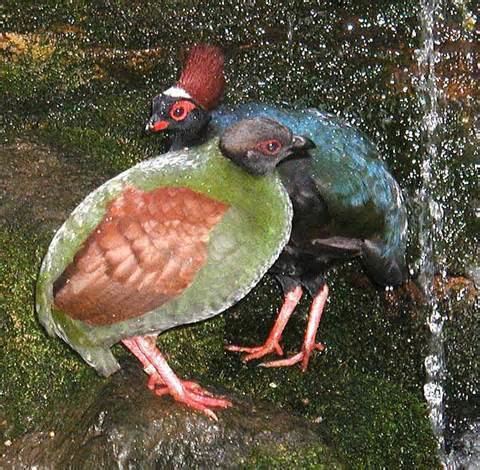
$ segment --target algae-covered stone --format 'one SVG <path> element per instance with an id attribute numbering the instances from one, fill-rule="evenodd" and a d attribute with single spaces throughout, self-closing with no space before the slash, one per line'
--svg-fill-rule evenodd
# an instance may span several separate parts
<path id="1" fill-rule="evenodd" d="M 472 429 L 477 431 L 480 420 L 480 360 L 480 342 L 469 339 L 480 338 L 480 292 L 475 286 L 473 282 L 463 278 L 453 278 L 442 287 L 442 296 L 444 300 L 440 305 L 440 309 L 449 316 L 445 326 L 445 355 L 448 366 L 448 373 L 445 379 L 447 427 L 447 438 L 449 442 L 455 443 L 456 439 L 463 434 L 467 433 Z M 474 440 L 475 432 L 470 432 L 470 439 Z"/>
<path id="2" fill-rule="evenodd" d="M 3 30 L 9 33 L 0 37 L 0 138 L 7 143 L 0 155 L 0 442 L 11 441 L 16 450 L 20 431 L 44 430 L 29 442 L 50 445 L 49 428 L 41 426 L 42 416 L 86 401 L 84 393 L 102 380 L 60 341 L 46 338 L 33 313 L 33 289 L 40 262 L 54 231 L 71 209 L 101 182 L 137 162 L 165 150 L 163 139 L 147 139 L 142 133 L 151 97 L 175 80 L 182 53 L 193 42 L 208 41 L 227 46 L 227 103 L 261 100 L 317 107 L 340 115 L 372 137 L 411 201 L 410 265 L 416 275 L 419 255 L 415 227 L 426 145 L 421 120 L 425 110 L 414 89 L 419 77 L 415 51 L 420 47 L 419 2 L 350 2 L 345 10 L 335 0 L 321 3 L 278 1 L 231 3 L 212 0 L 187 2 L 146 0 L 140 8 L 135 2 L 120 1 L 108 4 L 49 0 L 30 2 L 7 0 L 2 3 Z M 241 364 L 237 357 L 223 353 L 224 342 L 257 344 L 264 340 L 281 299 L 281 292 L 269 278 L 247 300 L 220 318 L 182 330 L 168 332 L 159 339 L 173 367 L 183 375 L 222 384 L 229 391 L 269 401 L 315 422 L 314 430 L 350 467 L 435 468 L 435 451 L 423 400 L 424 368 L 428 334 L 424 320 L 425 308 L 412 301 L 410 289 L 386 295 L 359 278 L 355 264 L 329 276 L 332 295 L 317 338 L 327 344 L 327 351 L 314 357 L 307 375 L 293 370 L 266 370 Z M 443 237 L 438 258 L 448 275 L 476 276 L 478 261 L 478 169 L 478 88 L 474 79 L 479 49 L 474 47 L 475 27 L 462 28 L 474 5 L 469 1 L 447 5 L 442 13 L 446 25 L 438 27 L 436 72 L 441 93 L 441 127 L 435 187 L 430 188 L 443 210 Z M 458 291 L 445 294 L 452 312 L 446 326 L 448 412 L 461 424 L 454 428 L 461 434 L 478 409 L 478 305 L 457 299 Z M 309 468 L 302 455 L 322 455 L 322 448 L 308 445 L 300 456 L 290 449 L 267 459 L 268 449 L 256 449 L 244 462 L 244 466 L 274 467 L 273 461 Z M 286 353 L 298 350 L 308 303 L 303 303 L 283 335 Z M 152 403 L 174 413 L 170 401 L 151 397 Z M 202 427 L 203 417 L 183 415 Z M 146 390 L 131 390 L 132 401 L 138 392 L 148 398 Z"/>
<path id="3" fill-rule="evenodd" d="M 159 399 L 144 387 L 139 390 L 138 383 L 142 378 L 142 372 L 135 366 L 124 366 L 122 371 L 113 376 L 111 381 L 100 387 L 91 399 L 82 401 L 82 406 L 72 402 L 57 414 L 56 421 L 45 422 L 42 431 L 28 434 L 14 443 L 0 459 L 0 467 L 70 468 L 111 468 L 114 463 L 131 468 L 268 468 L 279 468 L 280 463 L 296 464 L 303 468 L 345 468 L 334 454 L 323 444 L 311 423 L 265 403 L 235 399 L 235 407 L 222 412 L 220 421 L 216 422 L 183 407 L 173 405 L 171 400 Z"/>

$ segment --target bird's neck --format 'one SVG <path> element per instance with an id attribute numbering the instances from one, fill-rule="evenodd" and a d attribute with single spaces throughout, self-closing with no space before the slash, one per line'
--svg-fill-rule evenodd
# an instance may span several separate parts
<path id="1" fill-rule="evenodd" d="M 210 124 L 209 126 L 210 119 L 201 127 L 193 132 L 178 132 L 173 135 L 170 148 L 171 151 L 174 151 L 182 149 L 186 147 L 193 147 L 198 146 L 206 142 L 212 135 L 210 131 Z"/>

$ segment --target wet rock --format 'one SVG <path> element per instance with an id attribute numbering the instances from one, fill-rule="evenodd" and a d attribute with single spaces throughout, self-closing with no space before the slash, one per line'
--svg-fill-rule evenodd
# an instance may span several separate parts
<path id="1" fill-rule="evenodd" d="M 229 54 L 227 104 L 255 100 L 319 107 L 339 115 L 360 128 L 374 140 L 411 201 L 410 268 L 418 275 L 418 195 L 426 153 L 423 120 L 425 110 L 415 87 L 420 78 L 416 51 L 421 45 L 418 2 L 372 6 L 368 1 L 351 2 L 348 11 L 331 1 L 313 7 L 307 2 L 292 9 L 289 1 L 280 1 L 273 11 L 269 2 L 251 2 L 238 9 L 218 2 L 147 2 L 141 6 L 126 1 L 108 9 L 94 2 L 31 2 L 7 2 L 2 18 L 9 33 L 0 39 L 2 90 L 0 102 L 0 141 L 8 143 L 0 152 L 0 442 L 14 442 L 6 451 L 17 465 L 27 456 L 38 465 L 58 446 L 58 467 L 77 464 L 67 456 L 105 445 L 117 457 L 123 449 L 121 411 L 133 409 L 142 395 L 167 414 L 162 423 L 198 424 L 200 432 L 205 422 L 203 416 L 186 414 L 167 399 L 156 399 L 136 384 L 128 400 L 114 386 L 100 389 L 119 415 L 106 414 L 100 427 L 101 408 L 86 398 L 85 390 L 104 382 L 59 339 L 46 338 L 33 313 L 33 289 L 39 264 L 53 233 L 73 207 L 107 177 L 164 148 L 162 137 L 146 138 L 142 135 L 149 99 L 177 78 L 179 50 L 198 40 L 224 44 Z M 258 344 L 266 338 L 282 294 L 268 279 L 225 316 L 162 335 L 159 340 L 178 374 L 199 379 L 203 385 L 216 381 L 255 400 L 267 400 L 312 420 L 322 420 L 323 432 L 353 468 L 438 468 L 423 396 L 428 338 L 423 294 L 412 285 L 390 293 L 377 292 L 366 279 L 346 279 L 344 270 L 329 274 L 331 298 L 318 336 L 328 349 L 313 358 L 307 375 L 295 370 L 265 370 L 243 365 L 236 356 L 223 353 L 223 342 Z M 479 331 L 478 304 L 471 303 L 472 285 L 459 276 L 472 278 L 478 291 L 478 177 L 475 165 L 478 154 L 478 90 L 474 88 L 478 55 L 470 2 L 452 2 L 441 10 L 448 27 L 438 26 L 436 71 L 440 95 L 439 160 L 433 166 L 432 198 L 443 206 L 443 233 L 438 245 L 438 258 L 453 281 L 448 280 L 442 310 L 450 312 L 445 331 L 448 370 L 446 379 L 447 409 L 454 428 L 454 443 L 478 417 Z M 100 434 L 87 443 L 59 437 L 63 419 L 44 425 L 45 433 L 31 434 L 53 406 L 62 417 L 69 413 L 68 430 L 75 430 L 75 416 L 81 429 L 97 426 Z M 309 304 L 306 298 L 293 317 L 282 340 L 286 354 L 298 351 Z M 245 404 L 237 403 L 237 408 L 220 413 L 220 422 L 208 436 L 217 441 Z M 150 452 L 133 432 L 136 452 Z M 134 417 L 139 431 L 158 429 Z M 300 466 L 283 455 L 284 467 Z M 252 431 L 239 442 L 251 442 Z M 346 270 L 356 275 L 357 266 Z M 204 449 L 215 449 L 202 441 Z"/>
<path id="2" fill-rule="evenodd" d="M 467 267 L 467 272 L 470 277 L 473 281 L 476 287 L 480 289 L 480 266 L 472 266 L 468 268 Z"/>
<path id="3" fill-rule="evenodd" d="M 480 468 L 480 422 L 476 422 L 471 424 L 469 428 L 459 439 L 447 459 L 448 468 L 458 469 L 473 470 Z"/>
<path id="4" fill-rule="evenodd" d="M 26 140 L 17 140 L 0 148 L 0 224 L 11 224 L 30 227 L 38 229 L 39 225 L 42 229 L 59 227 L 74 207 L 92 190 L 109 177 L 82 163 L 87 159 L 64 153 L 51 146 Z"/>
<path id="5" fill-rule="evenodd" d="M 445 380 L 446 428 L 447 448 L 455 450 L 457 447 L 461 447 L 465 456 L 469 448 L 476 453 L 477 462 L 479 457 L 480 424 L 480 343 L 474 339 L 480 336 L 480 293 L 472 281 L 459 278 L 444 283 L 444 290 L 442 300 L 439 304 L 440 311 L 448 316 L 444 327 L 445 349 L 445 356 L 448 368 Z M 476 446 L 463 445 L 464 442 L 474 442 L 476 436 L 477 442 Z"/>
<path id="6" fill-rule="evenodd" d="M 234 406 L 228 410 L 218 411 L 218 422 L 172 402 L 170 398 L 157 397 L 144 386 L 145 376 L 137 366 L 127 362 L 123 368 L 101 387 L 88 404 L 77 401 L 58 414 L 54 421 L 44 425 L 44 431 L 27 434 L 8 447 L 0 461 L 0 468 L 130 468 L 230 468 L 255 466 L 260 463 L 273 467 L 281 463 L 303 467 L 308 464 L 320 468 L 342 468 L 341 464 L 321 441 L 314 425 L 306 420 L 278 410 L 267 404 L 249 402 L 243 399 L 233 398 Z"/>

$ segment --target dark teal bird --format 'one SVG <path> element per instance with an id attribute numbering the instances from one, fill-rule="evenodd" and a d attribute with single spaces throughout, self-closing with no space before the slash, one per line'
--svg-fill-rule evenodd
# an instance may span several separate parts
<path id="1" fill-rule="evenodd" d="M 159 395 L 170 394 L 176 400 L 216 418 L 210 408 L 230 406 L 229 400 L 214 397 L 195 383 L 178 379 L 156 347 L 155 341 L 158 334 L 173 327 L 203 320 L 224 311 L 248 293 L 275 261 L 289 238 L 292 214 L 290 199 L 274 170 L 277 163 L 310 146 L 308 139 L 293 135 L 287 128 L 265 118 L 240 122 L 226 131 L 219 142 L 218 138 L 192 149 L 171 152 L 141 163 L 105 183 L 89 195 L 73 212 L 56 234 L 43 261 L 37 285 L 37 309 L 40 321 L 50 335 L 59 335 L 102 375 L 107 376 L 118 370 L 119 365 L 109 348 L 120 341 L 139 359 L 150 378 L 148 386 Z"/>
<path id="2" fill-rule="evenodd" d="M 380 286 L 397 286 L 405 280 L 407 275 L 405 256 L 407 233 L 407 213 L 401 189 L 380 159 L 376 148 L 362 132 L 332 115 L 315 109 L 293 110 L 257 103 L 244 104 L 236 107 L 217 107 L 223 92 L 223 55 L 218 47 L 201 45 L 193 47 L 182 72 L 178 83 L 153 99 L 151 116 L 146 129 L 155 132 L 166 130 L 171 133 L 174 148 L 200 143 L 242 119 L 256 117 L 271 118 L 290 128 L 293 132 L 310 138 L 317 147 L 310 152 L 312 159 L 299 158 L 283 162 L 277 168 L 292 201 L 294 212 L 291 240 L 271 270 L 283 287 L 285 299 L 277 320 L 265 344 L 256 348 L 229 346 L 228 350 L 248 353 L 243 360 L 259 358 L 269 353 L 283 354 L 279 343 L 284 327 L 303 294 L 302 285 L 314 297 L 302 350 L 289 359 L 270 362 L 263 365 L 272 366 L 290 365 L 300 362 L 305 371 L 313 349 L 323 349 L 323 344 L 315 342 L 315 336 L 328 293 L 324 275 L 330 264 L 357 257 L 371 279 Z"/>

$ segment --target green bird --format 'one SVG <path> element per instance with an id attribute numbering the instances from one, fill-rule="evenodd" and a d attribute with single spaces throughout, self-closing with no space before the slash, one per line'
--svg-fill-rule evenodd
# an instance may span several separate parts
<path id="1" fill-rule="evenodd" d="M 258 118 L 239 122 L 222 135 L 196 148 L 171 152 L 141 163 L 108 181 L 86 197 L 72 213 L 54 237 L 42 264 L 37 286 L 37 309 L 40 321 L 50 335 L 58 335 L 101 375 L 108 376 L 120 368 L 110 349 L 113 344 L 120 342 L 138 358 L 149 376 L 148 387 L 159 395 L 169 394 L 177 401 L 215 418 L 212 407 L 226 408 L 232 404 L 224 398 L 215 397 L 194 382 L 178 379 L 156 346 L 156 335 L 168 329 L 210 318 L 231 306 L 248 293 L 273 264 L 289 239 L 292 216 L 291 202 L 274 168 L 281 161 L 312 146 L 311 142 L 272 120 Z"/>

